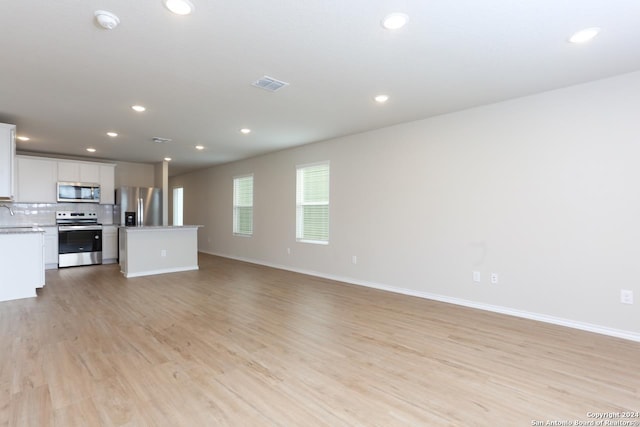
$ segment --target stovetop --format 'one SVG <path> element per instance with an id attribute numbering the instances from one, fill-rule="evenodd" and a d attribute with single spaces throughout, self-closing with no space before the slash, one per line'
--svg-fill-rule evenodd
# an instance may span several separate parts
<path id="1" fill-rule="evenodd" d="M 94 225 L 98 225 L 97 214 L 93 212 L 85 212 L 63 211 L 56 211 L 56 224 L 62 224 L 67 225 L 80 224 L 84 225 L 89 224 Z"/>

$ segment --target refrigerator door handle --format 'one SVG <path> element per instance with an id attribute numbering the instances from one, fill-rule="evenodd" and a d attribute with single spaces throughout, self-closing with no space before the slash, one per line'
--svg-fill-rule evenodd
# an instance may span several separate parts
<path id="1" fill-rule="evenodd" d="M 138 201 L 138 216 L 139 214 L 138 224 L 139 226 L 143 226 L 144 212 L 144 207 L 143 198 L 139 198 Z"/>

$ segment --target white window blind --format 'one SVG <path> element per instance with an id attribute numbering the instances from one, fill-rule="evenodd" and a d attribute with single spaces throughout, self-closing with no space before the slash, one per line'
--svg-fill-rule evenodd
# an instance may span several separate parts
<path id="1" fill-rule="evenodd" d="M 173 190 L 173 225 L 179 226 L 183 226 L 183 187 L 174 187 Z"/>
<path id="2" fill-rule="evenodd" d="M 328 244 L 329 240 L 329 162 L 297 167 L 296 194 L 296 240 L 312 243 Z"/>
<path id="3" fill-rule="evenodd" d="M 251 236 L 253 232 L 253 175 L 248 175 L 234 178 L 233 197 L 233 234 Z"/>

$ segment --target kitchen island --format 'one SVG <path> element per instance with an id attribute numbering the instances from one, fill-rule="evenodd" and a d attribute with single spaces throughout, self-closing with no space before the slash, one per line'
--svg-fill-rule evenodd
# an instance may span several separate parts
<path id="1" fill-rule="evenodd" d="M 32 297 L 36 297 L 36 288 L 41 288 L 45 284 L 44 261 L 44 230 L 36 227 L 15 227 L 11 228 L 0 228 L 0 301 L 4 301 Z"/>
<path id="2" fill-rule="evenodd" d="M 183 271 L 198 270 L 197 247 L 197 231 L 200 225 L 186 225 L 184 226 L 119 226 L 119 261 L 122 274 L 127 278 Z"/>

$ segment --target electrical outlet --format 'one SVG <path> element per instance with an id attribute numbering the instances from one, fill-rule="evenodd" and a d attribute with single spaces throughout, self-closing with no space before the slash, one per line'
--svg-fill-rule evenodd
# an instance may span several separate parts
<path id="1" fill-rule="evenodd" d="M 491 283 L 493 284 L 497 284 L 498 282 L 498 274 L 496 273 L 492 273 L 491 276 Z"/>
<path id="2" fill-rule="evenodd" d="M 291 253 L 291 249 L 289 248 L 286 249 L 288 255 L 292 254 Z"/>
<path id="3" fill-rule="evenodd" d="M 357 264 L 357 256 L 353 255 L 352 258 L 352 264 Z"/>
<path id="4" fill-rule="evenodd" d="M 632 304 L 634 303 L 633 298 L 633 292 L 634 291 L 630 290 L 621 289 L 620 294 L 620 302 L 624 304 Z"/>
<path id="5" fill-rule="evenodd" d="M 481 282 L 481 275 L 479 271 L 473 271 L 473 281 L 479 283 Z"/>
<path id="6" fill-rule="evenodd" d="M 161 254 L 160 252 L 161 257 L 166 257 L 167 253 L 167 251 L 163 249 L 162 251 L 161 249 Z"/>

